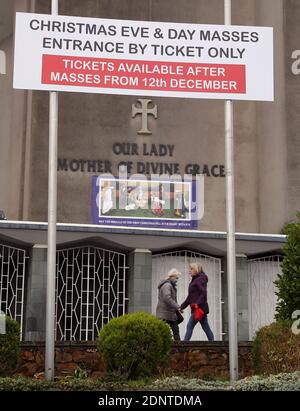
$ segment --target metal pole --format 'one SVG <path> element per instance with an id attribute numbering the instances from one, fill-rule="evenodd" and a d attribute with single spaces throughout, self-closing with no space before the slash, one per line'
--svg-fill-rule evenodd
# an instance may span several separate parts
<path id="1" fill-rule="evenodd" d="M 54 364 L 55 352 L 55 286 L 56 264 L 56 230 L 57 208 L 57 148 L 58 114 L 58 92 L 50 92 L 49 105 L 49 153 L 48 176 L 48 239 L 47 262 L 47 281 L 46 304 L 46 336 L 45 359 L 45 377 L 48 382 L 54 380 L 54 372 L 55 368 Z M 58 14 L 58 0 L 51 0 L 51 14 L 54 15 Z"/>
<path id="2" fill-rule="evenodd" d="M 237 313 L 236 290 L 236 264 L 235 241 L 235 207 L 234 174 L 234 150 L 233 127 L 233 107 L 231 99 L 230 100 L 225 101 L 225 139 L 226 173 L 226 208 L 227 230 L 227 274 L 228 296 L 228 311 L 229 333 L 229 353 L 230 375 L 230 380 L 235 382 L 238 378 L 238 350 L 237 327 Z M 224 0 L 224 25 L 231 25 L 231 0 Z"/>

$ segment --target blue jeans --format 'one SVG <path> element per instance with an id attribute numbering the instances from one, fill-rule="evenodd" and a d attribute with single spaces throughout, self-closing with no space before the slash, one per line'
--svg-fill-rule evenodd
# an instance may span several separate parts
<path id="1" fill-rule="evenodd" d="M 201 326 L 207 337 L 209 341 L 214 341 L 214 336 L 212 331 L 210 327 L 208 322 L 207 315 L 205 314 L 200 322 Z M 186 334 L 184 338 L 184 341 L 189 341 L 192 335 L 193 331 L 194 328 L 198 321 L 195 321 L 194 316 L 194 314 L 192 313 L 189 320 L 187 325 Z"/>

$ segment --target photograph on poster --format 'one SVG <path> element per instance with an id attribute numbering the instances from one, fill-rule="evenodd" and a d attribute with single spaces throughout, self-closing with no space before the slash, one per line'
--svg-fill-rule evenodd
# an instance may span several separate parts
<path id="1" fill-rule="evenodd" d="M 93 177 L 93 223 L 98 224 L 109 224 L 150 227 L 157 226 L 161 227 L 168 226 L 190 228 L 196 227 L 193 218 L 192 206 L 195 195 L 195 187 L 192 181 L 186 182 L 138 180 L 103 178 Z"/>

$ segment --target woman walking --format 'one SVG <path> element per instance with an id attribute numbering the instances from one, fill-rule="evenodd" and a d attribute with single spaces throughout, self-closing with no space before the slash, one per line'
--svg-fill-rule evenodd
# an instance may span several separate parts
<path id="1" fill-rule="evenodd" d="M 197 263 L 193 263 L 189 265 L 189 274 L 192 276 L 188 291 L 188 295 L 185 301 L 181 304 L 180 309 L 183 310 L 189 305 L 191 306 L 191 315 L 187 325 L 186 334 L 183 341 L 189 341 L 192 335 L 195 325 L 199 322 L 209 341 L 214 341 L 214 336 L 208 322 L 207 315 L 209 313 L 209 309 L 207 301 L 207 287 L 208 277 L 204 272 L 201 265 Z"/>
<path id="2" fill-rule="evenodd" d="M 178 324 L 177 317 L 177 311 L 179 310 L 179 306 L 177 302 L 177 287 L 176 287 L 179 276 L 181 275 L 179 271 L 174 268 L 168 272 L 167 277 L 159 283 L 158 288 L 159 291 L 158 296 L 158 302 L 156 310 L 156 316 L 160 319 L 168 323 L 172 330 L 175 341 L 180 341 L 180 337 Z"/>

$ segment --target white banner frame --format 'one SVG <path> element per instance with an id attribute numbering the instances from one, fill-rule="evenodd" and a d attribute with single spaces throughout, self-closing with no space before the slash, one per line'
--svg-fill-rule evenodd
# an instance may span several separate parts
<path id="1" fill-rule="evenodd" d="M 153 96 L 162 97 L 180 97 L 187 98 L 274 101 L 273 60 L 273 27 L 189 24 L 105 19 L 25 13 L 16 13 L 14 88 L 37 90 Z M 81 60 L 83 67 L 78 68 Z M 157 65 L 153 71 L 153 64 Z"/>

